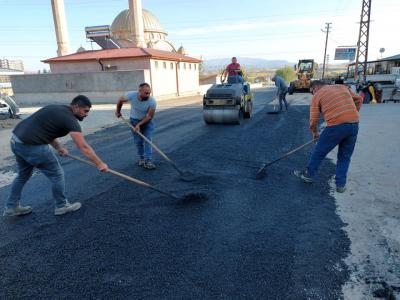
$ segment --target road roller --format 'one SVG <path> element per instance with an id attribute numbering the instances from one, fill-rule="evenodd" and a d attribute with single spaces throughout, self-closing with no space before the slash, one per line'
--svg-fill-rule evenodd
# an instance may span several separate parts
<path id="1" fill-rule="evenodd" d="M 225 83 L 212 85 L 207 91 L 203 98 L 203 116 L 206 124 L 218 123 L 227 124 L 239 124 L 243 118 L 250 118 L 252 111 L 252 95 L 250 89 L 250 85 L 246 82 L 241 83 Z"/>

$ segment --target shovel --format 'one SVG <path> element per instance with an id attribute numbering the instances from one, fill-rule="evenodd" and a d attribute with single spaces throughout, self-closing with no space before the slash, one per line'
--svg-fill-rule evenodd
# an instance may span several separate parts
<path id="1" fill-rule="evenodd" d="M 278 112 L 276 109 L 277 104 L 274 102 L 278 99 L 276 98 L 272 101 L 274 101 L 273 111 L 268 111 L 267 114 L 279 114 L 279 110 Z"/>
<path id="2" fill-rule="evenodd" d="M 188 182 L 196 180 L 196 177 L 192 173 L 187 171 L 183 171 L 177 167 L 177 166 L 174 161 L 173 161 L 162 151 L 145 136 L 139 131 L 136 131 L 135 127 L 126 119 L 122 116 L 121 115 L 121 119 L 137 134 L 145 141 L 153 147 L 166 161 L 170 163 L 173 167 L 179 174 L 182 180 Z"/>
<path id="3" fill-rule="evenodd" d="M 267 174 L 266 173 L 266 168 L 271 165 L 291 155 L 305 147 L 310 144 L 318 140 L 317 138 L 316 138 L 292 150 L 280 157 L 270 162 L 263 164 L 263 166 L 257 171 L 256 175 L 256 179 L 261 180 L 259 179 L 263 179 Z"/>
<path id="4" fill-rule="evenodd" d="M 140 180 L 121 173 L 111 169 L 109 169 L 108 172 L 114 175 L 125 179 L 129 181 L 144 187 L 148 188 L 166 196 L 176 200 L 181 198 L 175 195 L 161 190 L 145 182 Z M 92 162 L 88 161 L 76 156 L 70 154 L 66 154 L 66 156 L 73 159 L 89 165 L 95 167 L 97 167 Z"/>

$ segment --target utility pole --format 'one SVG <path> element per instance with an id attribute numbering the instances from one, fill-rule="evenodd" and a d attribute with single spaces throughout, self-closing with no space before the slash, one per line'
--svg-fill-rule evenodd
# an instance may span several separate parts
<path id="1" fill-rule="evenodd" d="M 326 65 L 325 69 L 328 74 L 329 64 L 329 59 L 330 57 L 328 53 L 326 56 Z"/>
<path id="2" fill-rule="evenodd" d="M 321 29 L 322 32 L 326 33 L 325 49 L 324 54 L 323 68 L 322 75 L 322 79 L 324 79 L 325 71 L 326 54 L 327 50 L 328 37 L 330 30 L 329 32 L 330 28 L 330 25 L 333 23 L 326 23 L 325 31 Z"/>
<path id="3" fill-rule="evenodd" d="M 368 57 L 368 52 L 369 32 L 370 22 L 371 4 L 372 0 L 362 0 L 362 6 L 360 22 L 359 37 L 357 45 L 357 53 L 355 67 L 355 80 L 359 79 L 358 78 L 360 72 L 362 75 L 362 81 L 365 82 L 366 80 L 367 65 Z"/>

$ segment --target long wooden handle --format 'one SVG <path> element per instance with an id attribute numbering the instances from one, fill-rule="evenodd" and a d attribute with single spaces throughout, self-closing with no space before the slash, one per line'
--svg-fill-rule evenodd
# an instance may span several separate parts
<path id="1" fill-rule="evenodd" d="M 145 187 L 151 189 L 169 197 L 176 199 L 178 199 L 177 197 L 169 193 L 163 191 L 145 182 L 135 178 L 129 176 L 114 170 L 108 168 L 108 172 L 112 174 L 120 177 L 125 179 L 129 181 Z M 66 154 L 66 156 L 73 159 L 81 162 L 91 166 L 95 167 L 97 166 L 93 163 L 76 156 L 70 154 Z"/>
<path id="2" fill-rule="evenodd" d="M 145 136 L 139 131 L 136 131 L 135 127 L 126 119 L 122 116 L 121 115 L 121 119 L 137 134 L 142 138 L 149 144 L 165 159 L 171 163 L 172 163 L 172 160 L 162 151 L 154 144 Z"/>
<path id="3" fill-rule="evenodd" d="M 121 119 L 137 134 L 142 138 L 156 150 L 163 158 L 171 164 L 178 173 L 182 175 L 183 173 L 177 166 L 174 161 L 173 161 L 160 149 L 145 136 L 139 131 L 136 131 L 135 127 L 126 119 L 122 116 L 121 115 Z"/>
<path id="4" fill-rule="evenodd" d="M 280 157 L 270 162 L 263 164 L 263 165 L 259 170 L 257 173 L 259 173 L 263 171 L 266 167 L 271 165 L 281 160 L 298 151 L 308 145 L 318 140 L 318 138 L 314 139 L 313 139 L 302 145 L 292 150 Z"/>

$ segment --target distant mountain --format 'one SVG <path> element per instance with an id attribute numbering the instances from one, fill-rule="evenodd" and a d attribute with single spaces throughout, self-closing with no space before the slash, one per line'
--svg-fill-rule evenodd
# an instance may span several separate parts
<path id="1" fill-rule="evenodd" d="M 292 66 L 296 63 L 289 62 L 285 60 L 269 60 L 258 58 L 254 58 L 238 57 L 238 63 L 239 63 L 248 70 L 253 69 L 274 69 L 286 66 Z M 221 58 L 219 59 L 213 59 L 205 60 L 203 64 L 204 70 L 206 72 L 212 72 L 217 71 L 225 67 L 231 62 L 231 58 Z"/>

